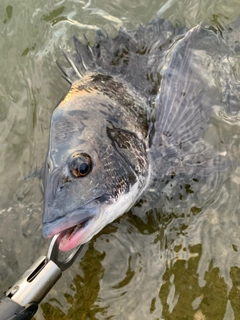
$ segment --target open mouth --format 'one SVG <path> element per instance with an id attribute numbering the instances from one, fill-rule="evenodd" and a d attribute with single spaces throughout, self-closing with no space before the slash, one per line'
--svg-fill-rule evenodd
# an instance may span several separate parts
<path id="1" fill-rule="evenodd" d="M 86 220 L 81 222 L 76 225 L 69 228 L 65 230 L 60 233 L 61 234 L 60 238 L 59 249 L 62 251 L 67 251 L 72 249 L 77 246 L 81 244 L 81 239 L 84 240 L 85 227 L 87 226 L 92 219 L 88 219 Z"/>

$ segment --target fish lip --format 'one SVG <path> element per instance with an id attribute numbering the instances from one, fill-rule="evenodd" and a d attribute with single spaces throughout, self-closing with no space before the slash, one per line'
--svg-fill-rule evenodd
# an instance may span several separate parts
<path id="1" fill-rule="evenodd" d="M 71 229 L 79 224 L 85 224 L 94 218 L 94 217 L 98 216 L 98 210 L 96 207 L 92 207 L 86 208 L 83 207 L 75 209 L 74 210 L 65 214 L 64 216 L 54 220 L 46 222 L 43 222 L 42 231 L 44 238 L 51 238 L 56 234 L 64 232 L 66 233 Z M 84 217 L 80 218 L 79 219 L 79 215 L 84 215 Z"/>
<path id="2" fill-rule="evenodd" d="M 59 243 L 59 250 L 62 251 L 66 251 L 64 252 L 71 250 L 76 247 L 85 243 L 89 240 L 89 236 L 90 234 L 90 239 L 94 234 L 89 233 L 89 225 L 91 231 L 91 225 L 92 221 L 94 224 L 95 218 L 91 218 L 83 222 L 83 226 L 78 227 L 78 225 L 63 231 L 60 234 L 61 239 Z"/>
<path id="3" fill-rule="evenodd" d="M 70 232 L 69 236 L 67 237 L 69 241 L 80 229 L 84 229 L 93 218 L 94 217 L 81 221 L 83 222 L 79 222 L 79 223 L 72 226 L 60 232 L 61 238 L 63 238 Z M 80 225 L 79 227 L 77 226 Z"/>
<path id="4" fill-rule="evenodd" d="M 60 232 L 62 236 L 64 236 L 70 231 L 74 228 L 74 230 L 78 225 L 82 225 L 80 226 L 78 226 L 80 227 L 76 229 L 77 230 L 73 232 L 69 237 L 70 238 L 80 229 L 85 227 L 93 218 L 89 218 L 87 219 L 82 221 L 64 230 Z"/>

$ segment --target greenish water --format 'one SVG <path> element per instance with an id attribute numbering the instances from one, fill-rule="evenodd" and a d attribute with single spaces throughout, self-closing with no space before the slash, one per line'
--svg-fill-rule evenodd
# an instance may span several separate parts
<path id="1" fill-rule="evenodd" d="M 90 243 L 85 246 L 81 255 L 72 267 L 67 271 L 40 305 L 36 319 L 160 319 L 173 320 L 240 319 L 240 224 L 239 197 L 240 167 L 232 171 L 196 181 L 186 181 L 180 198 L 177 187 L 167 191 L 172 197 L 168 205 L 173 208 L 168 215 L 156 210 L 145 212 L 144 204 L 135 206 L 132 211 L 105 228 Z M 43 195 L 40 179 L 23 179 L 42 166 L 47 148 L 49 123 L 52 111 L 69 87 L 62 78 L 55 61 L 63 61 L 60 47 L 69 50 L 73 49 L 72 35 L 82 38 L 84 33 L 93 44 L 96 30 L 100 28 L 111 35 L 115 36 L 121 26 L 136 28 L 140 23 L 144 24 L 157 16 L 184 23 L 190 28 L 202 21 L 211 24 L 225 24 L 236 19 L 240 13 L 240 1 L 196 1 L 189 0 L 149 1 L 129 1 L 123 0 L 93 1 L 1 0 L 0 7 L 0 164 L 0 291 L 4 291 L 41 255 L 46 253 L 49 242 L 41 237 L 41 215 Z M 224 138 L 227 145 L 233 136 L 237 151 L 239 147 L 239 120 L 232 124 L 220 126 L 217 122 L 213 125 L 215 134 Z M 236 57 L 236 78 L 240 78 L 240 62 Z"/>

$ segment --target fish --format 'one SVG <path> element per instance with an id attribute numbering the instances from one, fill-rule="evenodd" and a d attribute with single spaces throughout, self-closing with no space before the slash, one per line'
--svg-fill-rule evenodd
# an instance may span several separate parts
<path id="1" fill-rule="evenodd" d="M 69 82 L 70 88 L 53 112 L 50 125 L 49 146 L 45 162 L 43 183 L 44 187 L 43 235 L 47 239 L 61 233 L 59 250 L 66 251 L 87 242 L 103 228 L 132 208 L 154 185 L 170 175 L 188 174 L 207 175 L 224 170 L 231 165 L 224 154 L 217 152 L 202 139 L 214 111 L 220 107 L 231 114 L 231 103 L 236 100 L 235 90 L 225 90 L 233 77 L 232 68 L 225 72 L 220 67 L 223 60 L 238 51 L 237 33 L 232 26 L 224 29 L 201 24 L 189 30 L 185 26 L 175 25 L 165 19 L 157 18 L 150 22 L 144 27 L 140 25 L 136 31 L 122 28 L 114 39 L 98 30 L 95 43 L 91 46 L 86 37 L 81 41 L 73 37 L 76 53 L 63 52 L 68 63 L 68 67 L 58 64 L 63 73 L 63 77 Z"/>

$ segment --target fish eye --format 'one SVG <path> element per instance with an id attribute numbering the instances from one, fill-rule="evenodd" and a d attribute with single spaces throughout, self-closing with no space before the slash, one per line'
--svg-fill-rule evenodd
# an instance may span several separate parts
<path id="1" fill-rule="evenodd" d="M 92 162 L 91 158 L 88 154 L 82 153 L 73 153 L 75 154 L 71 155 L 69 165 L 69 169 L 72 175 L 77 178 L 86 176 L 90 171 L 92 166 Z"/>

